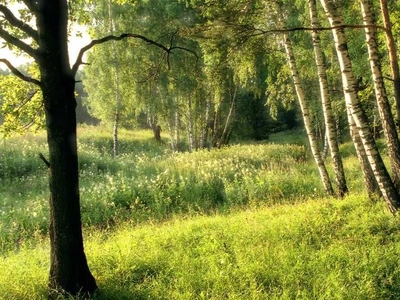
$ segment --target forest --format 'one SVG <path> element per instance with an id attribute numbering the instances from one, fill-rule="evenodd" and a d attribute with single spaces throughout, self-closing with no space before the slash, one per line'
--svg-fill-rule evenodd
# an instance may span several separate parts
<path id="1" fill-rule="evenodd" d="M 0 0 L 0 39 L 2 46 L 28 62 L 17 66 L 7 57 L 0 57 L 0 234 L 0 299 L 398 299 L 400 295 L 400 222 L 398 215 L 400 203 L 400 72 L 398 59 L 400 4 L 394 0 L 222 0 L 56 0 Z M 69 52 L 76 39 L 86 35 L 88 41 L 75 58 Z"/>

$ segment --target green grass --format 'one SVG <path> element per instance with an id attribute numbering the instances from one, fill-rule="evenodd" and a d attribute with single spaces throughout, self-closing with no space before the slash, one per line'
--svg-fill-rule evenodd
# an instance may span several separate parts
<path id="1" fill-rule="evenodd" d="M 357 162 L 350 145 L 343 145 L 346 172 L 352 194 L 342 201 L 326 198 L 315 167 L 299 133 L 288 132 L 271 137 L 269 143 L 236 145 L 217 150 L 191 153 L 173 153 L 166 148 L 167 144 L 154 142 L 150 131 L 134 132 L 120 131 L 121 155 L 116 159 L 111 158 L 111 134 L 100 128 L 83 127 L 79 131 L 82 218 L 84 226 L 85 246 L 90 267 L 100 287 L 96 299 L 396 299 L 400 297 L 399 252 L 399 219 L 391 216 L 383 203 L 370 203 L 363 192 L 363 184 Z M 47 168 L 37 156 L 40 151 L 46 155 L 45 135 L 28 134 L 2 142 L 0 150 L 0 299 L 45 299 L 49 264 L 47 187 Z"/>
<path id="2" fill-rule="evenodd" d="M 312 200 L 301 204 L 251 208 L 226 215 L 200 216 L 189 218 L 174 218 L 162 224 L 149 224 L 138 226 L 129 221 L 110 231 L 86 231 L 86 250 L 90 267 L 97 280 L 100 290 L 96 299 L 398 299 L 400 295 L 400 272 L 398 256 L 400 252 L 399 218 L 392 218 L 382 204 L 373 204 L 354 196 L 342 201 Z M 48 264 L 48 242 L 41 242 L 34 249 L 22 248 L 0 259 L 0 299 L 45 299 Z"/>

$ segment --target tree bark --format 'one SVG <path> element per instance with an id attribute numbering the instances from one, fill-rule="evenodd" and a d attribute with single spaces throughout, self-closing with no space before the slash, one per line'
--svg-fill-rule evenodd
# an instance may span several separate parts
<path id="1" fill-rule="evenodd" d="M 189 152 L 193 152 L 193 151 L 195 147 L 194 140 L 193 127 L 193 123 L 192 104 L 192 95 L 189 95 L 188 99 L 187 116 L 187 127 L 188 133 L 187 131 L 188 137 L 188 144 Z"/>
<path id="2" fill-rule="evenodd" d="M 339 14 L 334 1 L 330 0 L 321 0 L 321 3 L 329 20 L 331 27 L 335 27 L 332 31 L 334 39 L 342 76 L 342 81 L 346 104 L 347 109 L 354 120 L 370 165 L 372 169 L 380 190 L 391 212 L 395 213 L 400 206 L 400 197 L 389 175 L 378 150 L 366 116 L 362 108 L 356 89 L 356 85 L 355 78 L 353 73 L 351 60 L 349 56 L 348 47 L 344 29 L 339 27 L 344 24 L 343 17 Z"/>
<path id="3" fill-rule="evenodd" d="M 374 86 L 375 93 L 378 107 L 378 111 L 381 119 L 382 126 L 387 142 L 387 146 L 391 164 L 392 174 L 393 181 L 398 191 L 400 190 L 400 144 L 390 105 L 385 88 L 380 61 L 380 56 L 377 43 L 376 34 L 376 29 L 372 27 L 367 27 L 365 30 L 370 64 Z M 372 4 L 371 0 L 360 0 L 363 17 L 363 25 L 375 25 L 372 13 Z"/>
<path id="4" fill-rule="evenodd" d="M 291 41 L 287 33 L 284 33 L 283 37 L 284 41 L 284 45 L 288 63 L 290 67 L 292 77 L 295 89 L 300 106 L 301 111 L 311 150 L 313 156 L 319 171 L 324 188 L 327 194 L 334 197 L 334 192 L 331 183 L 325 164 L 321 156 L 318 146 L 317 140 L 314 133 L 312 129 L 312 124 L 307 103 L 305 99 L 305 95 L 302 87 L 300 81 L 300 77 L 298 72 L 293 49 Z"/>
<path id="5" fill-rule="evenodd" d="M 121 99 L 119 79 L 119 74 L 118 57 L 116 48 L 115 41 L 111 41 L 111 44 L 113 56 L 113 64 L 115 71 L 115 98 L 116 104 L 115 109 L 113 129 L 113 157 L 116 158 L 119 152 L 118 135 L 119 121 L 120 115 Z M 110 0 L 108 2 L 108 13 L 110 30 L 110 35 L 114 35 L 114 22 L 112 14 L 112 4 Z"/>
<path id="6" fill-rule="evenodd" d="M 233 94 L 231 95 L 231 99 L 230 108 L 226 119 L 224 128 L 217 144 L 217 148 L 219 149 L 220 148 L 224 145 L 227 145 L 228 143 L 228 136 L 229 128 L 231 121 L 233 113 L 235 106 L 237 95 L 237 86 L 235 85 Z"/>
<path id="7" fill-rule="evenodd" d="M 50 239 L 51 255 L 49 288 L 51 297 L 57 293 L 76 295 L 80 294 L 85 295 L 92 294 L 97 288 L 95 280 L 89 270 L 84 251 L 81 224 L 79 188 L 76 125 L 76 115 L 75 111 L 76 103 L 74 92 L 75 80 L 69 64 L 67 41 L 68 7 L 67 1 L 40 1 L 41 5 L 37 7 L 37 24 L 39 35 L 39 42 L 40 55 L 38 61 L 41 77 L 44 106 L 46 118 L 47 136 L 49 149 L 50 221 Z"/>
<path id="8" fill-rule="evenodd" d="M 381 10 L 385 28 L 386 28 L 386 38 L 388 50 L 391 69 L 392 76 L 394 87 L 394 92 L 396 107 L 396 121 L 397 127 L 400 127 L 400 74 L 399 65 L 396 46 L 392 31 L 392 27 L 388 10 L 387 0 L 380 0 Z"/>
<path id="9" fill-rule="evenodd" d="M 326 138 L 331 152 L 331 156 L 334 168 L 335 178 L 338 190 L 339 197 L 342 198 L 348 191 L 342 159 L 340 155 L 334 115 L 332 109 L 328 86 L 326 71 L 326 67 L 324 61 L 324 56 L 318 31 L 313 31 L 312 34 L 315 58 L 318 70 L 318 74 L 321 96 L 326 133 Z M 320 28 L 316 6 L 316 0 L 309 0 L 309 9 L 313 28 Z"/>

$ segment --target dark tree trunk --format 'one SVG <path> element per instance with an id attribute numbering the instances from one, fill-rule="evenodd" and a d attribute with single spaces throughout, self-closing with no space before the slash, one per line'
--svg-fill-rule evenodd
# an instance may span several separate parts
<path id="1" fill-rule="evenodd" d="M 55 296 L 60 293 L 73 295 L 84 294 L 92 294 L 97 288 L 95 280 L 89 270 L 84 252 L 81 224 L 79 188 L 76 125 L 76 101 L 74 95 L 75 80 L 69 64 L 67 41 L 67 1 L 55 0 L 53 1 L 40 1 L 37 24 L 39 31 L 39 47 L 41 55 L 38 60 L 41 76 L 42 88 L 46 119 L 47 134 L 49 149 L 50 170 L 49 174 L 50 188 L 50 236 L 51 258 L 49 288 L 51 297 Z"/>

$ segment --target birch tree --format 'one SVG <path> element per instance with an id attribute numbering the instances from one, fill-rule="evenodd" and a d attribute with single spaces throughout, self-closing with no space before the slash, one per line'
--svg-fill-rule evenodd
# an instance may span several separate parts
<path id="1" fill-rule="evenodd" d="M 340 66 L 342 77 L 343 88 L 346 105 L 348 111 L 355 123 L 368 159 L 382 195 L 386 202 L 391 212 L 395 213 L 400 206 L 400 197 L 389 175 L 378 150 L 368 123 L 368 120 L 362 108 L 356 88 L 356 83 L 352 68 L 352 63 L 349 55 L 347 42 L 344 30 L 344 22 L 342 17 L 338 10 L 337 3 L 332 0 L 320 0 L 327 16 L 332 29 L 337 54 Z"/>
<path id="2" fill-rule="evenodd" d="M 388 152 L 389 154 L 392 172 L 392 177 L 395 185 L 398 191 L 400 190 L 400 144 L 397 132 L 396 127 L 387 95 L 383 78 L 380 61 L 380 56 L 376 36 L 376 30 L 374 27 L 375 23 L 373 19 L 372 8 L 372 0 L 362 0 L 360 1 L 363 18 L 363 24 L 367 26 L 365 30 L 367 44 L 369 56 L 369 60 L 371 69 L 378 109 L 387 143 Z"/>
<path id="3" fill-rule="evenodd" d="M 339 152 L 338 139 L 336 129 L 336 123 L 332 109 L 328 86 L 326 71 L 326 67 L 324 61 L 324 54 L 322 48 L 318 30 L 313 30 L 312 34 L 314 50 L 316 64 L 318 69 L 318 76 L 320 88 L 324 119 L 326 133 L 326 137 L 330 150 L 333 163 L 336 182 L 338 190 L 338 195 L 342 198 L 348 191 L 344 170 L 342 159 Z M 318 18 L 316 0 L 309 0 L 308 3 L 312 26 L 314 28 L 321 28 Z"/>
<path id="4" fill-rule="evenodd" d="M 288 33 L 284 31 L 283 35 L 283 42 L 287 59 L 290 69 L 296 94 L 300 107 L 311 150 L 314 159 L 318 168 L 321 178 L 324 187 L 327 194 L 333 196 L 334 192 L 331 183 L 326 167 L 319 150 L 317 140 L 314 133 L 312 126 L 312 122 L 310 116 L 308 105 L 305 98 L 305 94 L 303 88 L 301 84 L 300 77 L 297 67 L 294 53 L 291 40 Z M 277 2 L 277 8 L 278 18 L 280 19 L 278 24 L 280 24 L 283 30 L 286 29 L 282 21 L 285 17 L 282 12 L 281 2 Z"/>
<path id="5" fill-rule="evenodd" d="M 396 118 L 397 126 L 400 127 L 400 70 L 395 41 L 392 30 L 392 26 L 389 14 L 388 7 L 388 0 L 380 0 L 380 3 L 385 30 L 386 42 L 388 48 L 389 58 L 394 88 L 394 92 L 396 107 Z"/>

